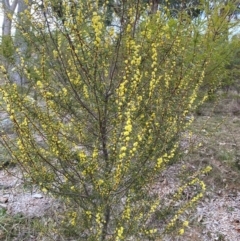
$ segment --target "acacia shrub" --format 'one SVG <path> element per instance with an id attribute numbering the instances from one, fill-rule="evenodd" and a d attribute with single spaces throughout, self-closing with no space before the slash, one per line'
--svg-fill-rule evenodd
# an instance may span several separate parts
<path id="1" fill-rule="evenodd" d="M 29 10 L 25 11 L 24 18 L 32 27 L 32 32 L 24 31 L 24 21 L 19 27 L 26 42 L 35 52 L 35 58 L 26 60 L 22 55 L 20 66 L 37 100 L 19 90 L 16 84 L 10 83 L 5 72 L 6 85 L 0 88 L 3 99 L 2 106 L 6 109 L 15 127 L 16 137 L 1 135 L 2 142 L 8 150 L 14 162 L 18 163 L 26 177 L 43 190 L 63 199 L 69 207 L 66 217 L 68 229 L 81 240 L 124 240 L 134 237 L 135 240 L 156 239 L 175 227 L 176 223 L 182 227 L 187 223 L 178 221 L 181 215 L 201 198 L 205 189 L 204 183 L 198 178 L 191 178 L 177 190 L 172 202 L 177 202 L 182 198 L 181 193 L 188 186 L 197 186 L 197 191 L 190 200 L 182 203 L 177 210 L 167 216 L 163 225 L 159 227 L 153 220 L 154 212 L 161 210 L 159 195 L 151 193 L 150 189 L 166 166 L 178 160 L 179 142 L 180 135 L 190 123 L 185 117 L 206 99 L 207 90 L 199 91 L 207 82 L 206 70 L 213 61 L 225 61 L 225 52 L 216 60 L 218 42 L 209 34 L 199 34 L 201 28 L 204 23 L 172 18 L 169 13 L 159 12 L 149 17 L 143 7 L 131 0 L 122 10 L 122 16 L 117 27 L 105 26 L 105 4 L 99 10 L 94 3 L 83 4 L 72 1 L 63 1 L 62 8 L 65 17 L 63 22 L 51 9 L 51 1 L 45 1 L 42 17 Z M 211 82 L 213 88 L 217 80 L 212 77 Z M 221 70 L 216 64 L 215 73 Z M 202 173 L 210 171 L 208 166 Z M 209 33 L 215 28 L 208 28 Z M 33 7 L 38 8 L 37 2 Z"/>

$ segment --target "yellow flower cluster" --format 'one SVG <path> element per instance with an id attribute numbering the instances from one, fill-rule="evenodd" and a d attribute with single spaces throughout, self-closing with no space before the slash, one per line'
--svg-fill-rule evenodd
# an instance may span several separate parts
<path id="1" fill-rule="evenodd" d="M 71 221 L 70 222 L 72 226 L 75 226 L 76 224 L 77 213 L 76 212 L 72 212 L 71 215 Z"/>
<path id="2" fill-rule="evenodd" d="M 85 98 L 88 99 L 89 99 L 89 93 L 88 88 L 86 84 L 84 84 L 83 87 L 83 93 Z"/>
<path id="3" fill-rule="evenodd" d="M 116 241 L 124 240 L 123 239 L 123 233 L 124 229 L 125 228 L 121 227 L 117 229 L 117 234 Z"/>
<path id="4" fill-rule="evenodd" d="M 92 25 L 95 32 L 95 39 L 94 43 L 97 48 L 100 44 L 101 40 L 101 36 L 103 25 L 102 20 L 101 22 L 101 17 L 97 12 L 93 12 L 92 21 Z"/>
<path id="5" fill-rule="evenodd" d="M 91 219 L 92 215 L 92 212 L 87 210 L 86 212 L 85 212 L 89 219 Z"/>
<path id="6" fill-rule="evenodd" d="M 188 221 L 184 221 L 183 224 L 184 227 L 188 227 L 189 223 Z"/>
<path id="7" fill-rule="evenodd" d="M 187 110 L 188 108 L 190 111 L 193 106 L 194 108 L 193 104 L 196 99 L 198 94 L 199 88 L 200 87 L 203 80 L 205 76 L 205 69 L 203 69 L 200 75 L 198 85 L 197 83 L 190 97 L 189 98 L 189 102 Z M 197 104 L 203 103 L 206 100 L 207 96 L 205 96 L 207 95 L 203 96 L 201 101 Z"/>
<path id="8" fill-rule="evenodd" d="M 198 183 L 201 187 L 201 192 L 199 193 L 195 196 L 188 202 L 182 207 L 180 208 L 174 216 L 169 223 L 166 228 L 168 230 L 174 226 L 177 220 L 182 213 L 188 208 L 192 207 L 199 199 L 203 197 L 203 193 L 205 192 L 206 188 L 206 187 L 203 181 L 199 180 L 198 178 L 194 178 L 193 180 L 186 184 L 182 187 L 179 188 L 177 194 L 173 196 L 175 200 L 179 199 L 180 196 L 184 189 L 188 186 L 190 186 Z M 183 223 L 183 227 L 187 227 L 188 225 L 188 221 L 184 221 Z M 179 230 L 179 233 L 180 235 L 184 233 L 184 229 L 183 228 Z"/>
<path id="9" fill-rule="evenodd" d="M 130 116 L 130 114 L 131 113 L 127 112 L 127 119 L 126 124 L 124 128 L 123 136 L 127 138 L 131 134 L 132 130 L 132 124 Z"/>
<path id="10" fill-rule="evenodd" d="M 185 231 L 183 228 L 179 230 L 179 235 L 183 235 Z"/>
<path id="11" fill-rule="evenodd" d="M 208 166 L 200 172 L 204 173 L 203 174 L 209 173 L 212 169 L 212 167 L 210 166 Z"/>
<path id="12" fill-rule="evenodd" d="M 131 209 L 128 200 L 124 210 L 123 215 L 123 219 L 128 220 L 130 220 Z"/>
<path id="13" fill-rule="evenodd" d="M 118 105 L 118 109 L 120 113 L 123 104 L 125 100 L 125 93 L 127 89 L 126 90 L 126 86 L 128 82 L 128 81 L 126 76 L 123 77 L 123 81 L 119 86 L 119 87 L 116 92 L 117 92 L 118 96 L 117 100 L 116 98 L 116 102 Z"/>
<path id="14" fill-rule="evenodd" d="M 155 170 L 156 170 L 162 167 L 164 163 L 163 158 L 164 157 L 161 157 L 157 159 L 157 162 L 155 166 Z"/>
<path id="15" fill-rule="evenodd" d="M 148 234 L 153 234 L 157 233 L 157 229 L 149 229 L 151 230 L 146 230 L 145 233 Z"/>
<path id="16" fill-rule="evenodd" d="M 96 215 L 96 222 L 97 224 L 101 224 L 101 219 L 102 221 L 101 214 L 99 211 Z"/>
<path id="17" fill-rule="evenodd" d="M 173 158 L 178 147 L 178 144 L 175 144 L 172 149 L 169 153 L 170 154 L 166 153 L 157 159 L 157 161 L 154 169 L 156 170 L 160 169 Z"/>
<path id="18" fill-rule="evenodd" d="M 149 85 L 149 96 L 150 98 L 154 90 L 158 80 L 159 80 L 159 76 L 157 79 L 157 74 L 158 60 L 157 47 L 157 43 L 152 43 L 151 47 L 152 51 L 152 60 L 151 69 L 152 67 L 151 74 L 151 79 Z"/>

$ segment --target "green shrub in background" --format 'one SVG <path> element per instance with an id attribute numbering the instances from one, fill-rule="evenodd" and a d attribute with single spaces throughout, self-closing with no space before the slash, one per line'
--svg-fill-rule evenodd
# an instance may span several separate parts
<path id="1" fill-rule="evenodd" d="M 13 60 L 14 50 L 15 52 L 14 48 L 13 41 L 11 36 L 7 35 L 8 36 L 2 36 L 1 43 L 1 48 L 0 46 L 1 52 L 1 56 L 2 56 L 6 59 L 11 61 Z"/>
<path id="2" fill-rule="evenodd" d="M 228 72 L 227 70 L 227 75 L 225 79 L 225 81 L 223 81 L 223 88 L 228 91 L 229 90 L 235 90 L 238 94 L 240 91 L 240 72 L 239 68 L 240 64 L 240 48 L 238 47 L 235 52 L 232 58 L 227 66 Z M 238 43 L 239 41 L 240 36 L 237 35 L 233 37 L 232 43 Z"/>

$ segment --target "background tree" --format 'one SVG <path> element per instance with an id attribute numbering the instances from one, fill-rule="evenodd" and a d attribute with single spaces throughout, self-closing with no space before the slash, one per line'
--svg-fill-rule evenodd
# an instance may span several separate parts
<path id="1" fill-rule="evenodd" d="M 151 12 L 155 12 L 159 9 L 161 9 L 163 10 L 164 8 L 169 10 L 172 16 L 177 16 L 178 14 L 179 13 L 183 11 L 193 18 L 197 17 L 201 14 L 203 10 L 203 6 L 200 5 L 203 3 L 204 3 L 204 1 L 196 0 L 182 0 L 178 1 L 174 0 L 143 0 L 143 2 L 147 2 L 151 6 Z"/>
<path id="2" fill-rule="evenodd" d="M 181 185 L 172 198 L 170 206 L 173 210 L 167 215 L 160 214 L 164 203 L 156 193 L 152 192 L 151 188 L 163 170 L 178 159 L 180 135 L 190 123 L 186 119 L 187 115 L 206 100 L 209 87 L 216 88 L 219 74 L 224 64 L 228 62 L 232 49 L 222 44 L 225 40 L 221 34 L 213 38 L 216 25 L 209 25 L 206 19 L 198 22 L 186 21 L 180 16 L 172 17 L 160 11 L 150 15 L 137 1 L 125 1 L 122 9 L 122 19 L 114 28 L 106 24 L 109 8 L 107 4 L 99 6 L 96 2 L 72 1 L 62 1 L 60 17 L 54 1 L 47 0 L 42 7 L 34 2 L 31 8 L 40 12 L 25 9 L 23 13 L 28 27 L 17 25 L 24 40 L 34 51 L 35 56 L 22 56 L 19 63 L 32 91 L 27 94 L 22 93 L 17 86 L 9 81 L 9 76 L 5 74 L 6 85 L 1 87 L 2 103 L 15 127 L 16 136 L 1 135 L 1 140 L 9 152 L 14 162 L 18 163 L 27 179 L 40 186 L 42 190 L 61 198 L 68 206 L 65 231 L 77 236 L 78 240 L 125 240 L 129 238 L 136 240 L 154 240 L 162 237 L 177 225 L 181 232 L 186 222 L 180 219 L 184 211 L 194 205 L 204 193 L 205 185 L 199 178 L 194 176 Z M 192 197 L 175 208 L 173 203 L 182 199 L 182 193 L 186 187 L 194 187 Z M 37 96 L 37 102 L 31 97 L 33 91 Z M 207 173 L 211 168 L 206 167 L 201 173 Z M 214 63 L 213 72 L 207 71 Z M 207 26 L 207 30 L 201 33 L 203 26 Z M 216 12 L 214 18 L 222 18 Z"/>
<path id="3" fill-rule="evenodd" d="M 12 20 L 14 13 L 15 10 L 17 6 L 18 0 L 13 1 L 11 5 L 9 0 L 3 0 L 1 4 L 2 4 L 3 14 L 2 34 L 2 40 L 1 53 L 2 57 L 6 58 L 8 59 L 12 57 L 13 53 L 12 33 Z"/>
<path id="4" fill-rule="evenodd" d="M 166 11 L 167 8 L 169 12 L 170 12 L 172 16 L 177 16 L 179 12 L 185 11 L 187 14 L 193 18 L 197 17 L 202 13 L 203 9 L 201 5 L 201 1 L 197 0 L 187 0 L 178 1 L 172 0 L 168 1 L 164 0 L 140 0 L 139 2 L 138 0 L 138 5 L 144 6 L 148 5 L 149 6 L 148 13 L 152 14 L 157 12 L 157 10 Z M 107 26 L 112 24 L 113 16 L 115 13 L 115 16 L 122 16 L 121 13 L 122 13 L 121 9 L 123 9 L 125 4 L 126 4 L 125 1 L 116 1 L 112 0 L 110 1 L 106 1 L 100 0 L 102 1 L 98 1 L 99 7 L 101 7 L 105 4 L 107 8 L 107 14 L 106 12 L 107 17 L 106 22 Z"/>
<path id="5" fill-rule="evenodd" d="M 29 28 L 26 24 L 23 19 L 23 13 L 27 8 L 31 6 L 32 1 L 18 0 L 11 1 L 7 0 L 2 0 L 2 6 L 4 15 L 2 29 L 2 46 L 1 44 L 2 53 L 1 55 L 3 59 L 2 60 L 5 66 L 5 68 L 11 80 L 19 85 L 24 84 L 26 80 L 19 65 L 20 63 L 19 54 L 26 57 L 27 51 L 27 44 L 23 39 L 21 34 L 16 27 L 13 30 L 13 23 L 14 21 L 16 26 L 16 21 L 14 18 L 18 20 L 18 24 L 25 24 L 25 28 Z"/>
<path id="6" fill-rule="evenodd" d="M 4 0 L 2 1 L 3 15 L 4 15 L 3 17 L 2 34 L 4 36 L 11 36 L 12 26 L 12 20 L 14 13 L 15 10 L 17 6 L 18 2 L 18 0 L 14 0 L 12 3 L 8 0 Z"/>

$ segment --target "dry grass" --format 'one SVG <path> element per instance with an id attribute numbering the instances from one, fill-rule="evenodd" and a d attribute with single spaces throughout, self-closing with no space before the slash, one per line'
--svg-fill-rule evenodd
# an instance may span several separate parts
<path id="1" fill-rule="evenodd" d="M 189 130 L 188 134 L 191 133 L 189 140 L 189 147 L 183 157 L 183 162 L 187 168 L 186 173 L 192 173 L 208 165 L 212 166 L 212 170 L 210 174 L 203 177 L 203 179 L 207 186 L 207 191 L 206 196 L 200 205 L 207 205 L 210 200 L 225 199 L 223 198 L 229 195 L 237 195 L 240 191 L 240 108 L 240 96 L 233 92 L 222 94 L 213 101 L 207 103 L 198 110 L 193 123 Z M 208 231 L 200 218 L 195 216 L 192 220 L 190 227 L 180 240 L 184 241 L 197 240 L 223 240 L 236 241 L 228 238 L 220 232 L 219 233 Z"/>

